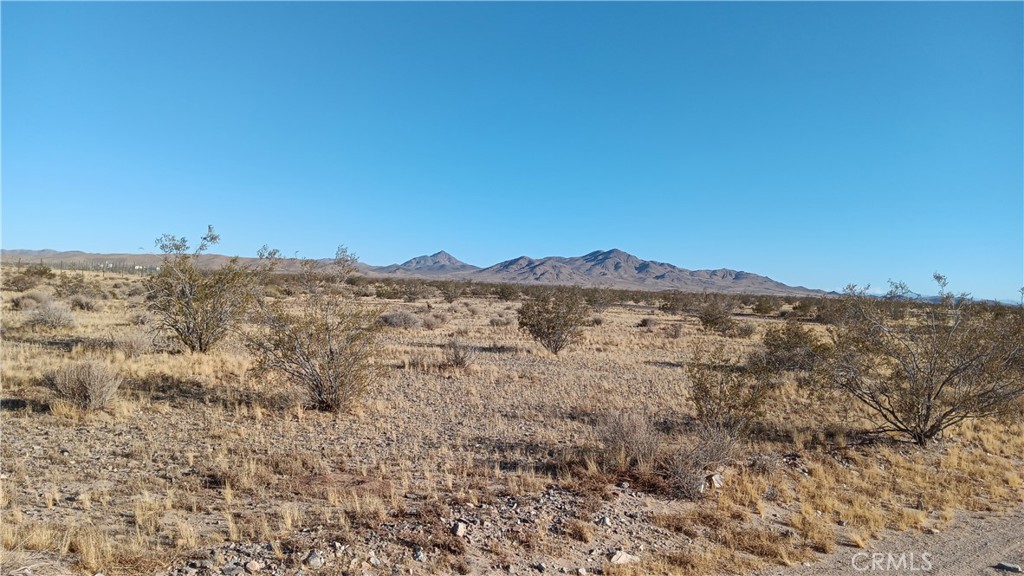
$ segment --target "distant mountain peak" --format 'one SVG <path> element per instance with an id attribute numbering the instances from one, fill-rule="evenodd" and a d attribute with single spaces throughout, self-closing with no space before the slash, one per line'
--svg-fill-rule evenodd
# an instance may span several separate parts
<path id="1" fill-rule="evenodd" d="M 429 275 L 441 275 L 451 273 L 471 272 L 479 269 L 478 267 L 462 262 L 447 252 L 443 250 L 430 255 L 424 255 L 413 258 L 399 265 L 394 265 L 382 268 L 381 271 L 388 272 L 405 272 Z"/>

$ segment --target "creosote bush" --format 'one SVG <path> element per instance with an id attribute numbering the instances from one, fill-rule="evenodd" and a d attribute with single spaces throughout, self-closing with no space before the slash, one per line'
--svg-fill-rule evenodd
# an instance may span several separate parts
<path id="1" fill-rule="evenodd" d="M 47 376 L 46 384 L 55 391 L 59 399 L 86 410 L 101 410 L 110 408 L 123 381 L 122 377 L 114 368 L 97 361 L 87 360 L 65 365 Z"/>
<path id="2" fill-rule="evenodd" d="M 240 324 L 253 301 L 257 277 L 254 271 L 244 268 L 236 258 L 215 269 L 205 270 L 200 267 L 200 257 L 210 246 L 219 242 L 219 237 L 211 225 L 197 247 L 191 251 L 187 239 L 165 234 L 156 241 L 164 256 L 159 272 L 145 280 L 150 309 L 159 327 L 172 333 L 179 342 L 190 351 L 204 353 L 209 351 Z"/>
<path id="3" fill-rule="evenodd" d="M 909 289 L 903 283 L 895 283 L 886 298 L 868 298 L 863 289 L 848 286 L 833 333 L 834 353 L 821 373 L 828 383 L 856 398 L 871 411 L 880 432 L 894 432 L 923 446 L 947 429 L 967 419 L 1013 414 L 1024 395 L 1024 308 L 992 307 L 974 301 L 966 295 L 954 295 L 946 291 L 946 278 L 936 273 L 940 301 L 935 304 L 915 302 Z"/>
<path id="4" fill-rule="evenodd" d="M 590 315 L 590 308 L 581 288 L 560 286 L 537 291 L 533 297 L 523 303 L 518 312 L 518 321 L 520 329 L 529 334 L 548 350 L 556 355 L 577 338 Z"/>
<path id="5" fill-rule="evenodd" d="M 821 340 L 809 329 L 794 321 L 787 321 L 782 325 L 768 328 L 763 339 L 765 351 L 763 356 L 757 360 L 764 365 L 766 369 L 794 371 L 811 371 L 830 355 L 830 346 Z"/>
<path id="6" fill-rule="evenodd" d="M 3 277 L 4 288 L 20 292 L 29 290 L 37 286 L 46 280 L 56 277 L 51 268 L 42 264 L 31 264 L 13 274 L 5 273 L 11 269 L 6 268 Z"/>
<path id="7" fill-rule="evenodd" d="M 734 322 L 731 315 L 731 309 L 729 303 L 721 298 L 717 297 L 711 297 L 700 306 L 697 316 L 703 328 L 708 331 L 713 331 L 723 334 L 729 333 L 734 327 Z"/>
<path id="8" fill-rule="evenodd" d="M 340 247 L 333 268 L 319 270 L 315 261 L 303 261 L 300 280 L 306 295 L 293 303 L 275 299 L 261 299 L 255 307 L 252 319 L 255 327 L 244 335 L 245 344 L 256 359 L 251 373 L 256 377 L 282 380 L 295 384 L 304 390 L 312 407 L 320 410 L 336 412 L 348 410 L 381 377 L 381 368 L 375 360 L 379 352 L 379 311 L 363 307 L 347 298 L 343 291 L 337 289 L 354 266 L 356 260 Z"/>
<path id="9" fill-rule="evenodd" d="M 725 350 L 724 343 L 709 348 L 702 344 L 695 345 L 692 351 L 692 357 L 685 367 L 689 382 L 691 399 L 695 403 L 697 420 L 707 427 L 744 430 L 754 418 L 761 415 L 766 401 L 774 386 L 774 378 L 771 371 L 755 369 L 730 357 Z"/>

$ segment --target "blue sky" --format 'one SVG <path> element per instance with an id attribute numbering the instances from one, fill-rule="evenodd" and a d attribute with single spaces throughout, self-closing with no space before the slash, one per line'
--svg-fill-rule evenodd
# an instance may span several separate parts
<path id="1" fill-rule="evenodd" d="M 249 256 L 264 243 L 301 256 L 324 257 L 345 243 L 368 264 L 387 264 L 443 249 L 470 263 L 486 265 L 517 256 L 577 255 L 610 247 L 692 269 L 725 267 L 763 274 L 789 284 L 836 290 L 851 282 L 882 287 L 891 278 L 928 293 L 935 270 L 949 276 L 951 289 L 1015 301 L 1024 282 L 1024 17 L 1021 2 L 981 3 L 1 3 L 2 30 L 2 247 L 117 252 L 154 251 L 153 240 L 164 232 L 196 238 L 212 223 L 224 238 L 216 252 Z"/>

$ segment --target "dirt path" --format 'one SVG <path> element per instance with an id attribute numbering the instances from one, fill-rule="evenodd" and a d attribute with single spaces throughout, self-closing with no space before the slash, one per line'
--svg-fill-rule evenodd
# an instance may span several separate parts
<path id="1" fill-rule="evenodd" d="M 1024 506 L 1000 516 L 975 513 L 965 513 L 955 520 L 948 529 L 936 534 L 913 532 L 889 533 L 880 540 L 870 543 L 867 549 L 841 547 L 812 565 L 771 569 L 761 572 L 761 576 L 815 576 L 825 574 L 832 576 L 850 576 L 870 574 L 930 574 L 949 576 L 1007 575 L 1012 573 L 994 569 L 998 563 L 1003 562 L 1024 566 Z"/>

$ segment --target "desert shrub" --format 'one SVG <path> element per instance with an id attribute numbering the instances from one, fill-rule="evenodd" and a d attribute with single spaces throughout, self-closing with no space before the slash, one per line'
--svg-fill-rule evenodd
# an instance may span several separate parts
<path id="1" fill-rule="evenodd" d="M 211 226 L 192 252 L 186 239 L 166 234 L 157 239 L 157 245 L 165 255 L 159 272 L 146 280 L 150 310 L 160 328 L 169 331 L 186 348 L 194 352 L 208 352 L 240 324 L 253 301 L 257 279 L 252 270 L 244 268 L 236 258 L 217 268 L 210 270 L 200 269 L 199 258 L 210 246 L 219 242 L 219 237 Z"/>
<path id="2" fill-rule="evenodd" d="M 596 433 L 602 444 L 601 460 L 604 465 L 613 470 L 622 470 L 630 468 L 648 468 L 655 463 L 662 441 L 662 433 L 655 427 L 651 418 L 645 414 L 630 412 L 616 412 L 605 416 L 597 423 Z"/>
<path id="3" fill-rule="evenodd" d="M 520 329 L 528 333 L 549 351 L 556 355 L 577 337 L 590 312 L 590 308 L 580 288 L 559 286 L 541 291 L 522 305 L 517 313 Z"/>
<path id="4" fill-rule="evenodd" d="M 109 408 L 116 397 L 117 392 L 124 379 L 113 367 L 91 359 L 66 365 L 47 375 L 45 383 L 56 392 L 57 397 L 80 408 L 90 410 L 100 410 Z"/>
<path id="5" fill-rule="evenodd" d="M 778 370 L 801 371 L 808 371 L 814 369 L 816 365 L 829 355 L 829 346 L 818 338 L 811 330 L 793 321 L 788 321 L 782 325 L 770 327 L 765 334 L 763 340 L 765 351 L 763 355 L 759 360 L 769 369 Z"/>
<path id="6" fill-rule="evenodd" d="M 146 354 L 152 351 L 153 347 L 153 339 L 151 335 L 139 329 L 128 329 L 114 339 L 114 347 L 123 353 L 127 358 L 131 358 Z"/>
<path id="7" fill-rule="evenodd" d="M 255 377 L 292 382 L 304 390 L 311 405 L 316 409 L 336 412 L 349 409 L 381 377 L 381 369 L 375 360 L 379 352 L 379 313 L 349 300 L 342 291 L 334 290 L 355 265 L 355 259 L 340 247 L 334 269 L 318 270 L 315 261 L 302 261 L 301 281 L 308 296 L 300 298 L 297 306 L 291 307 L 280 301 L 265 299 L 258 302 L 253 313 L 254 327 L 245 334 L 244 343 L 256 360 L 251 372 Z"/>
<path id="8" fill-rule="evenodd" d="M 380 321 L 386 326 L 394 328 L 401 328 L 406 329 L 415 328 L 420 325 L 420 321 L 416 316 L 409 312 L 405 311 L 395 311 L 380 316 Z"/>
<path id="9" fill-rule="evenodd" d="M 601 313 L 618 301 L 618 294 L 610 288 L 597 287 L 585 289 L 586 299 L 593 310 Z"/>
<path id="10" fill-rule="evenodd" d="M 715 331 L 721 334 L 726 334 L 733 328 L 734 324 L 731 314 L 731 310 L 728 302 L 720 298 L 713 297 L 706 300 L 699 308 L 697 315 L 703 329 L 709 331 Z"/>
<path id="11" fill-rule="evenodd" d="M 11 299 L 11 303 L 14 309 L 24 311 L 33 310 L 42 304 L 51 302 L 50 296 L 43 292 L 33 290 L 15 297 Z"/>
<path id="12" fill-rule="evenodd" d="M 696 295 L 685 293 L 678 291 L 667 291 L 659 294 L 658 303 L 659 309 L 667 313 L 678 315 L 683 314 L 690 310 L 694 307 Z"/>
<path id="13" fill-rule="evenodd" d="M 589 324 L 592 326 L 599 326 L 603 325 L 605 319 L 601 316 L 594 316 L 590 319 Z"/>
<path id="14" fill-rule="evenodd" d="M 98 302 L 94 298 L 81 294 L 75 294 L 69 300 L 70 306 L 72 310 L 88 311 L 90 312 L 98 310 L 99 306 Z"/>
<path id="15" fill-rule="evenodd" d="M 708 476 L 715 473 L 731 461 L 735 454 L 739 445 L 739 437 L 735 428 L 710 425 L 700 425 L 692 436 L 686 439 L 682 446 L 675 451 L 667 461 L 664 472 L 673 491 L 676 496 L 696 501 L 704 497 Z"/>
<path id="16" fill-rule="evenodd" d="M 442 326 L 448 322 L 448 317 L 442 313 L 434 312 L 423 318 L 422 323 L 423 327 L 429 330 L 434 330 Z"/>
<path id="17" fill-rule="evenodd" d="M 1024 393 L 1024 308 L 1001 307 L 999 313 L 963 295 L 956 296 L 946 291 L 946 278 L 936 273 L 940 301 L 935 304 L 913 303 L 911 291 L 901 283 L 894 284 L 886 298 L 868 298 L 863 291 L 850 286 L 841 302 L 841 311 L 833 332 L 834 352 L 821 371 L 827 382 L 855 398 L 869 409 L 881 431 L 897 433 L 923 446 L 950 427 L 968 419 L 1003 415 L 1013 412 Z"/>
<path id="18" fill-rule="evenodd" d="M 520 290 L 517 286 L 509 284 L 499 284 L 494 287 L 493 292 L 498 299 L 502 301 L 512 301 L 518 299 L 520 296 Z"/>
<path id="19" fill-rule="evenodd" d="M 404 282 L 402 298 L 407 302 L 414 302 L 428 297 L 430 292 L 429 288 L 421 282 L 409 281 Z"/>
<path id="20" fill-rule="evenodd" d="M 30 290 L 38 286 L 46 280 L 56 277 L 51 268 L 42 264 L 32 264 L 25 267 L 15 274 L 3 274 L 4 284 L 4 288 L 12 290 L 22 292 Z"/>
<path id="21" fill-rule="evenodd" d="M 62 303 L 48 302 L 43 303 L 30 312 L 26 324 L 33 328 L 39 328 L 53 330 L 66 329 L 74 327 L 76 323 L 73 314 L 68 306 Z"/>
<path id="22" fill-rule="evenodd" d="M 695 405 L 697 420 L 708 428 L 725 428 L 740 431 L 746 428 L 752 420 L 762 414 L 763 408 L 774 385 L 771 371 L 752 369 L 728 355 L 723 344 L 707 348 L 701 343 L 694 346 L 691 360 L 684 365 L 690 386 L 690 396 Z"/>
<path id="23" fill-rule="evenodd" d="M 755 314 L 766 316 L 776 315 L 781 306 L 779 300 L 776 298 L 767 296 L 757 297 L 753 305 L 752 310 Z"/>
<path id="24" fill-rule="evenodd" d="M 734 322 L 726 334 L 728 337 L 737 338 L 751 338 L 756 332 L 756 327 L 753 323 L 747 322 Z"/>
<path id="25" fill-rule="evenodd" d="M 454 368 L 465 368 L 470 365 L 474 356 L 474 351 L 472 347 L 461 342 L 457 338 L 453 338 L 446 343 L 443 348 L 444 362 L 446 366 Z"/>
<path id="26" fill-rule="evenodd" d="M 90 283 L 85 280 L 85 275 L 81 273 L 77 274 L 71 274 L 61 273 L 58 278 L 58 281 L 54 287 L 55 293 L 58 297 L 65 298 L 77 295 L 93 297 L 100 296 L 103 292 L 100 286 L 96 282 Z"/>
<path id="27" fill-rule="evenodd" d="M 658 326 L 659 323 L 658 319 L 647 317 L 641 319 L 637 325 L 637 327 L 642 328 L 646 328 L 650 330 Z"/>
<path id="28" fill-rule="evenodd" d="M 454 303 L 463 293 L 465 289 L 464 285 L 451 280 L 447 280 L 440 283 L 439 288 L 440 293 L 445 302 L 450 303 Z"/>
<path id="29" fill-rule="evenodd" d="M 499 317 L 494 317 L 489 320 L 489 324 L 493 327 L 501 327 L 510 326 L 515 320 L 511 318 Z"/>
<path id="30" fill-rule="evenodd" d="M 375 294 L 377 298 L 388 300 L 399 300 L 403 298 L 404 290 L 392 283 L 380 283 L 375 288 Z"/>
<path id="31" fill-rule="evenodd" d="M 684 328 L 683 324 L 679 323 L 674 323 L 668 327 L 667 336 L 673 339 L 678 339 L 682 337 L 684 333 Z"/>

